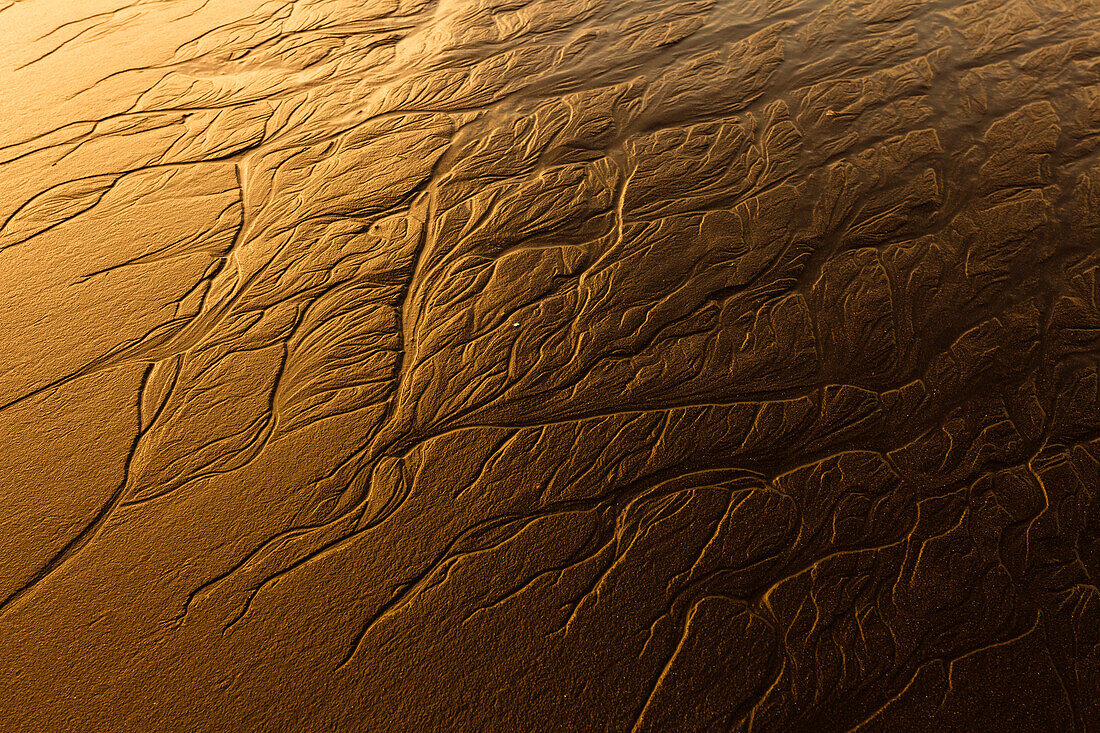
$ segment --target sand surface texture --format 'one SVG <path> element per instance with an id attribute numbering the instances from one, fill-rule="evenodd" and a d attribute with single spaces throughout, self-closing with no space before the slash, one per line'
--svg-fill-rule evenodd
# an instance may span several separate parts
<path id="1" fill-rule="evenodd" d="M 1083 0 L 0 0 L 0 731 L 744 732 L 1100 731 L 1100 5 Z"/>

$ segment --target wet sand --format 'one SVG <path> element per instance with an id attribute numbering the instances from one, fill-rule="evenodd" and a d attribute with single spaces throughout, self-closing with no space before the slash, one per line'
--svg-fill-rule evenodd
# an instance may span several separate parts
<path id="1" fill-rule="evenodd" d="M 776 0 L 14 0 L 0 11 L 0 552 L 0 731 L 1100 731 L 1100 7 L 1083 0 L 805 2 Z"/>

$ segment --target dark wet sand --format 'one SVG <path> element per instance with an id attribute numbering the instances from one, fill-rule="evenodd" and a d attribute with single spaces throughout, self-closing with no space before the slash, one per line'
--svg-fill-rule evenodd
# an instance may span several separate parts
<path id="1" fill-rule="evenodd" d="M 1100 731 L 1100 6 L 1084 0 L 758 2 L 732 0 L 15 0 L 0 4 L 0 731 L 808 731 Z"/>

